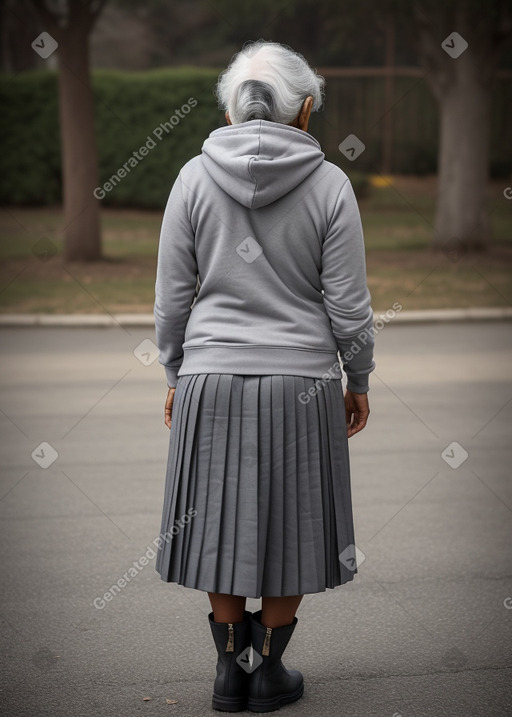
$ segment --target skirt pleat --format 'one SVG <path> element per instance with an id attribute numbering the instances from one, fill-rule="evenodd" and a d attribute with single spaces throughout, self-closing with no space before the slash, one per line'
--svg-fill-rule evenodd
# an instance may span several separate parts
<path id="1" fill-rule="evenodd" d="M 320 592 L 352 580 L 358 568 L 348 566 L 338 556 L 350 546 L 354 551 L 354 530 L 352 512 L 349 457 L 341 380 L 282 375 L 197 374 L 178 377 L 173 405 L 161 530 L 156 566 L 162 580 L 205 591 L 254 597 L 295 595 Z"/>

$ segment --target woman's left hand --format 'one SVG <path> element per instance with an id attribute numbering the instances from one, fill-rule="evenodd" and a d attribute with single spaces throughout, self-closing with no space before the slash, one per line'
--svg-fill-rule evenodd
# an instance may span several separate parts
<path id="1" fill-rule="evenodd" d="M 165 404 L 164 414 L 165 416 L 165 424 L 170 430 L 171 426 L 171 420 L 173 400 L 174 400 L 175 388 L 169 388 L 167 398 Z"/>

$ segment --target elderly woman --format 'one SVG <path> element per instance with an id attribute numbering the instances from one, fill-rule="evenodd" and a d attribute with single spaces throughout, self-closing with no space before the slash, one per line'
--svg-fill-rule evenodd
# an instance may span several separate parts
<path id="1" fill-rule="evenodd" d="M 304 594 L 321 592 L 353 580 L 356 569 L 347 439 L 365 427 L 368 416 L 368 377 L 373 368 L 373 316 L 366 281 L 364 245 L 358 207 L 349 179 L 337 166 L 326 161 L 317 141 L 307 133 L 310 112 L 321 107 L 324 82 L 300 55 L 277 43 L 260 41 L 244 47 L 221 75 L 216 91 L 228 125 L 213 131 L 203 144 L 202 153 L 184 165 L 170 193 L 163 220 L 158 254 L 155 311 L 157 341 L 169 388 L 164 419 L 171 430 L 162 523 L 156 567 L 163 580 L 207 592 L 211 605 L 209 620 L 218 655 L 212 707 L 218 710 L 268 712 L 301 698 L 304 689 L 301 672 L 286 669 L 280 660 L 297 623 L 295 614 Z M 262 609 L 252 614 L 245 610 L 247 597 L 262 598 Z M 347 389 L 343 396 L 341 364 L 347 376 Z"/>

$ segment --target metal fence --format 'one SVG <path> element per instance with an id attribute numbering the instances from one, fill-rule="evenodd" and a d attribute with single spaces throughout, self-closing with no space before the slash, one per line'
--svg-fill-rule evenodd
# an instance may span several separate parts
<path id="1" fill-rule="evenodd" d="M 326 98 L 324 112 L 312 114 L 311 131 L 320 142 L 328 158 L 336 162 L 339 158 L 338 146 L 348 134 L 354 134 L 365 144 L 365 152 L 357 159 L 357 169 L 383 173 L 424 174 L 436 171 L 439 134 L 439 110 L 425 79 L 425 71 L 420 68 L 403 67 L 359 68 L 330 68 L 317 69 L 326 79 Z M 512 135 L 510 119 L 512 108 L 512 71 L 504 70 L 499 73 L 493 90 L 490 153 L 492 175 L 504 177 L 512 173 Z"/>

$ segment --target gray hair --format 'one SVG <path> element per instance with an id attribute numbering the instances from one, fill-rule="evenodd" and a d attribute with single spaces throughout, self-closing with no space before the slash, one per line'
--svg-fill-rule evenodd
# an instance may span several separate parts
<path id="1" fill-rule="evenodd" d="M 322 104 L 325 80 L 310 66 L 302 55 L 279 43 L 260 40 L 246 45 L 233 58 L 227 69 L 221 73 L 216 88 L 216 92 L 220 105 L 224 111 L 228 111 L 232 123 L 237 124 L 256 119 L 261 119 L 286 124 L 292 122 L 298 115 L 305 99 L 309 96 L 313 96 L 313 111 L 319 110 Z"/>

